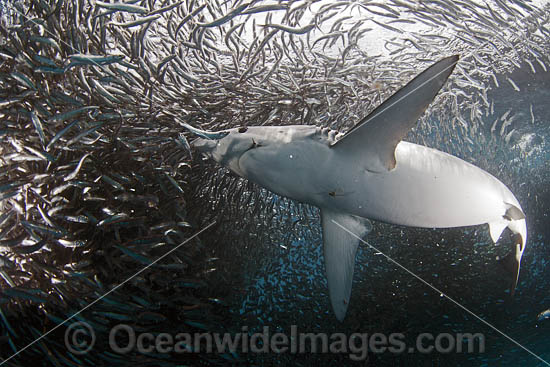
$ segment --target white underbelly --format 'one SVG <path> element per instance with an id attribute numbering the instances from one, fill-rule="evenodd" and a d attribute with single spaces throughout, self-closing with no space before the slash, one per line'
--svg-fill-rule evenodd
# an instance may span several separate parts
<path id="1" fill-rule="evenodd" d="M 520 207 L 516 199 L 504 184 L 488 173 L 458 158 L 430 148 L 402 141 L 396 148 L 396 166 L 392 171 L 381 173 L 359 172 L 354 174 L 343 184 L 341 193 L 336 192 L 327 202 L 334 208 L 352 214 L 396 224 L 421 227 L 452 227 L 482 224 L 501 219 L 506 211 L 506 202 Z"/>

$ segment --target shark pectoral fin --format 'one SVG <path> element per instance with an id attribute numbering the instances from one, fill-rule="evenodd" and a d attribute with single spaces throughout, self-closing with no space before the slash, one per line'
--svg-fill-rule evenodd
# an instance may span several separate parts
<path id="1" fill-rule="evenodd" d="M 323 231 L 323 235 L 325 266 L 328 284 L 330 298 L 334 313 L 340 322 L 344 319 L 350 300 L 356 252 L 360 240 L 343 229 L 339 225 L 349 230 L 360 238 L 370 232 L 372 228 L 371 222 L 366 219 L 332 211 L 327 209 L 321 209 L 321 219 Z"/>
<path id="2" fill-rule="evenodd" d="M 415 125 L 422 114 L 433 100 L 452 72 L 459 58 L 458 56 L 450 56 L 439 61 L 424 71 L 385 101 L 367 116 L 360 121 L 339 140 L 332 145 L 334 149 L 345 150 L 348 157 L 355 156 L 360 157 L 365 169 L 374 172 L 384 172 L 392 169 L 396 166 L 395 149 L 397 145 Z"/>
<path id="3" fill-rule="evenodd" d="M 508 226 L 508 221 L 503 219 L 498 221 L 488 223 L 490 235 L 494 243 L 498 243 L 497 242 L 505 228 Z"/>

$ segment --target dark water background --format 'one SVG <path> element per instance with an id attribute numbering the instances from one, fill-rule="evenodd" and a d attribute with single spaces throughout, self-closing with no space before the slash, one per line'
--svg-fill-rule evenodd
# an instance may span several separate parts
<path id="1" fill-rule="evenodd" d="M 526 64 L 510 75 L 522 92 L 516 92 L 508 83 L 492 90 L 489 95 L 495 102 L 495 113 L 487 119 L 484 133 L 488 134 L 495 117 L 511 109 L 526 124 L 530 117 L 530 104 L 535 116 L 535 127 L 525 129 L 536 134 L 525 152 L 518 148 L 507 151 L 489 151 L 481 144 L 468 153 L 463 150 L 453 151 L 451 143 L 439 145 L 433 140 L 431 145 L 472 162 L 498 177 L 518 196 L 527 216 L 529 243 L 525 253 L 516 294 L 511 298 L 507 289 L 506 276 L 495 260 L 496 255 L 508 252 L 506 240 L 493 245 L 486 226 L 463 229 L 434 230 L 416 229 L 375 223 L 375 230 L 365 239 L 370 243 L 544 359 L 550 358 L 550 324 L 547 320 L 537 321 L 537 315 L 550 304 L 549 283 L 550 275 L 548 241 L 550 222 L 547 206 L 550 199 L 548 175 L 550 153 L 548 149 L 549 125 L 550 74 L 538 68 L 535 75 Z M 321 230 L 317 221 L 297 217 L 294 233 L 279 233 L 284 239 L 269 244 L 268 254 L 242 255 L 243 259 L 238 268 L 246 269 L 243 274 L 227 274 L 242 279 L 241 291 L 231 297 L 233 304 L 231 308 L 237 331 L 242 324 L 260 333 L 263 326 L 289 333 L 290 325 L 297 325 L 300 332 L 350 333 L 354 332 L 383 333 L 401 332 L 406 334 L 408 345 L 414 345 L 414 338 L 421 333 L 483 333 L 486 338 L 486 353 L 462 354 L 369 354 L 368 362 L 382 366 L 543 366 L 541 362 L 484 324 L 365 245 L 358 248 L 352 297 L 346 318 L 341 324 L 333 316 L 329 301 L 322 254 Z M 298 363 L 302 365 L 344 363 L 357 365 L 344 354 L 336 358 L 332 355 L 261 356 L 257 359 L 263 363 L 273 364 L 273 357 L 282 365 Z M 228 257 L 235 244 L 225 243 Z M 316 209 L 311 209 L 313 219 L 318 214 Z M 435 126 L 447 121 L 432 121 Z M 461 138 L 450 136 L 449 141 Z M 232 266 L 230 272 L 238 272 Z"/>
<path id="2" fill-rule="evenodd" d="M 281 237 L 261 246 L 263 251 L 248 247 L 237 251 L 239 262 L 233 263 L 238 240 L 224 240 L 216 252 L 220 258 L 233 258 L 223 271 L 223 279 L 232 278 L 238 286 L 238 292 L 229 295 L 231 320 L 236 332 L 245 325 L 256 332 L 261 332 L 263 326 L 289 333 L 291 325 L 297 325 L 300 332 L 350 333 L 356 332 L 406 333 L 408 345 L 414 345 L 414 338 L 421 333 L 483 333 L 486 338 L 486 352 L 469 354 L 383 354 L 369 354 L 368 362 L 378 366 L 543 366 L 541 362 L 484 324 L 365 245 L 359 247 L 351 302 L 344 323 L 339 323 L 332 314 L 324 272 L 321 236 L 316 209 L 310 208 L 310 217 L 296 215 L 293 233 L 279 233 L 274 223 L 272 230 Z M 498 177 L 518 196 L 527 216 L 529 239 L 515 296 L 511 298 L 507 289 L 507 277 L 497 263 L 496 257 L 509 251 L 509 242 L 502 240 L 493 246 L 486 226 L 440 230 L 416 229 L 376 223 L 373 232 L 366 237 L 367 241 L 544 359 L 550 358 L 550 324 L 547 320 L 537 321 L 537 315 L 550 305 L 549 283 L 550 275 L 548 241 L 550 226 L 547 207 L 550 197 L 548 182 L 549 156 L 548 144 L 549 128 L 547 117 L 550 97 L 550 74 L 540 69 L 534 75 L 526 64 L 510 76 L 522 90 L 518 93 L 507 83 L 489 92 L 495 103 L 495 114 L 487 119 L 484 134 L 488 134 L 495 117 L 511 109 L 525 124 L 530 118 L 530 104 L 535 116 L 535 126 L 525 128 L 536 135 L 524 151 L 517 147 L 509 150 L 489 151 L 481 143 L 471 152 L 453 151 L 451 141 L 459 138 L 451 136 L 448 144 L 432 145 L 470 161 Z M 331 365 L 338 363 L 361 365 L 365 362 L 353 362 L 345 355 L 283 355 L 251 356 L 255 363 L 273 365 Z M 253 234 L 249 234 L 250 247 L 257 246 Z M 235 230 L 238 238 L 248 234 Z M 432 121 L 436 126 L 447 121 Z"/>

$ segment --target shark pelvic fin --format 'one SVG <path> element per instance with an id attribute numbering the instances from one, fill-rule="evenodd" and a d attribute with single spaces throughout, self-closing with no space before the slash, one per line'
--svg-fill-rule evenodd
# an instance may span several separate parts
<path id="1" fill-rule="evenodd" d="M 321 218 L 323 233 L 325 267 L 327 278 L 330 298 L 334 313 L 340 322 L 344 319 L 350 300 L 352 285 L 356 251 L 359 244 L 360 240 L 344 230 L 338 224 L 347 229 L 359 237 L 363 237 L 371 231 L 372 227 L 370 220 L 325 209 L 321 209 Z"/>
<path id="2" fill-rule="evenodd" d="M 407 134 L 411 128 L 415 126 L 418 120 L 433 100 L 452 72 L 459 58 L 458 56 L 451 56 L 438 61 L 417 76 L 405 86 L 399 90 L 368 115 L 360 121 L 339 140 L 332 145 L 335 149 L 348 151 L 348 157 L 361 157 L 361 161 L 365 169 L 372 172 L 382 172 L 391 170 L 396 166 L 395 149 L 397 145 Z"/>
<path id="3" fill-rule="evenodd" d="M 501 235 L 504 230 L 508 225 L 508 221 L 503 219 L 497 221 L 488 223 L 489 225 L 489 230 L 491 238 L 495 244 L 496 243 L 497 243 Z"/>

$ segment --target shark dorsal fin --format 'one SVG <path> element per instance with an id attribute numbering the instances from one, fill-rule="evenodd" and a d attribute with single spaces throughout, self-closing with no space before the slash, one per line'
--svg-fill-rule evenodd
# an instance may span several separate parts
<path id="1" fill-rule="evenodd" d="M 374 172 L 381 172 L 392 170 L 395 166 L 395 149 L 398 144 L 415 124 L 435 97 L 452 72 L 458 60 L 458 56 L 452 56 L 443 59 L 428 68 L 385 101 L 367 116 L 360 121 L 339 140 L 331 146 L 338 150 L 345 150 L 349 156 L 360 156 L 365 169 Z"/>

